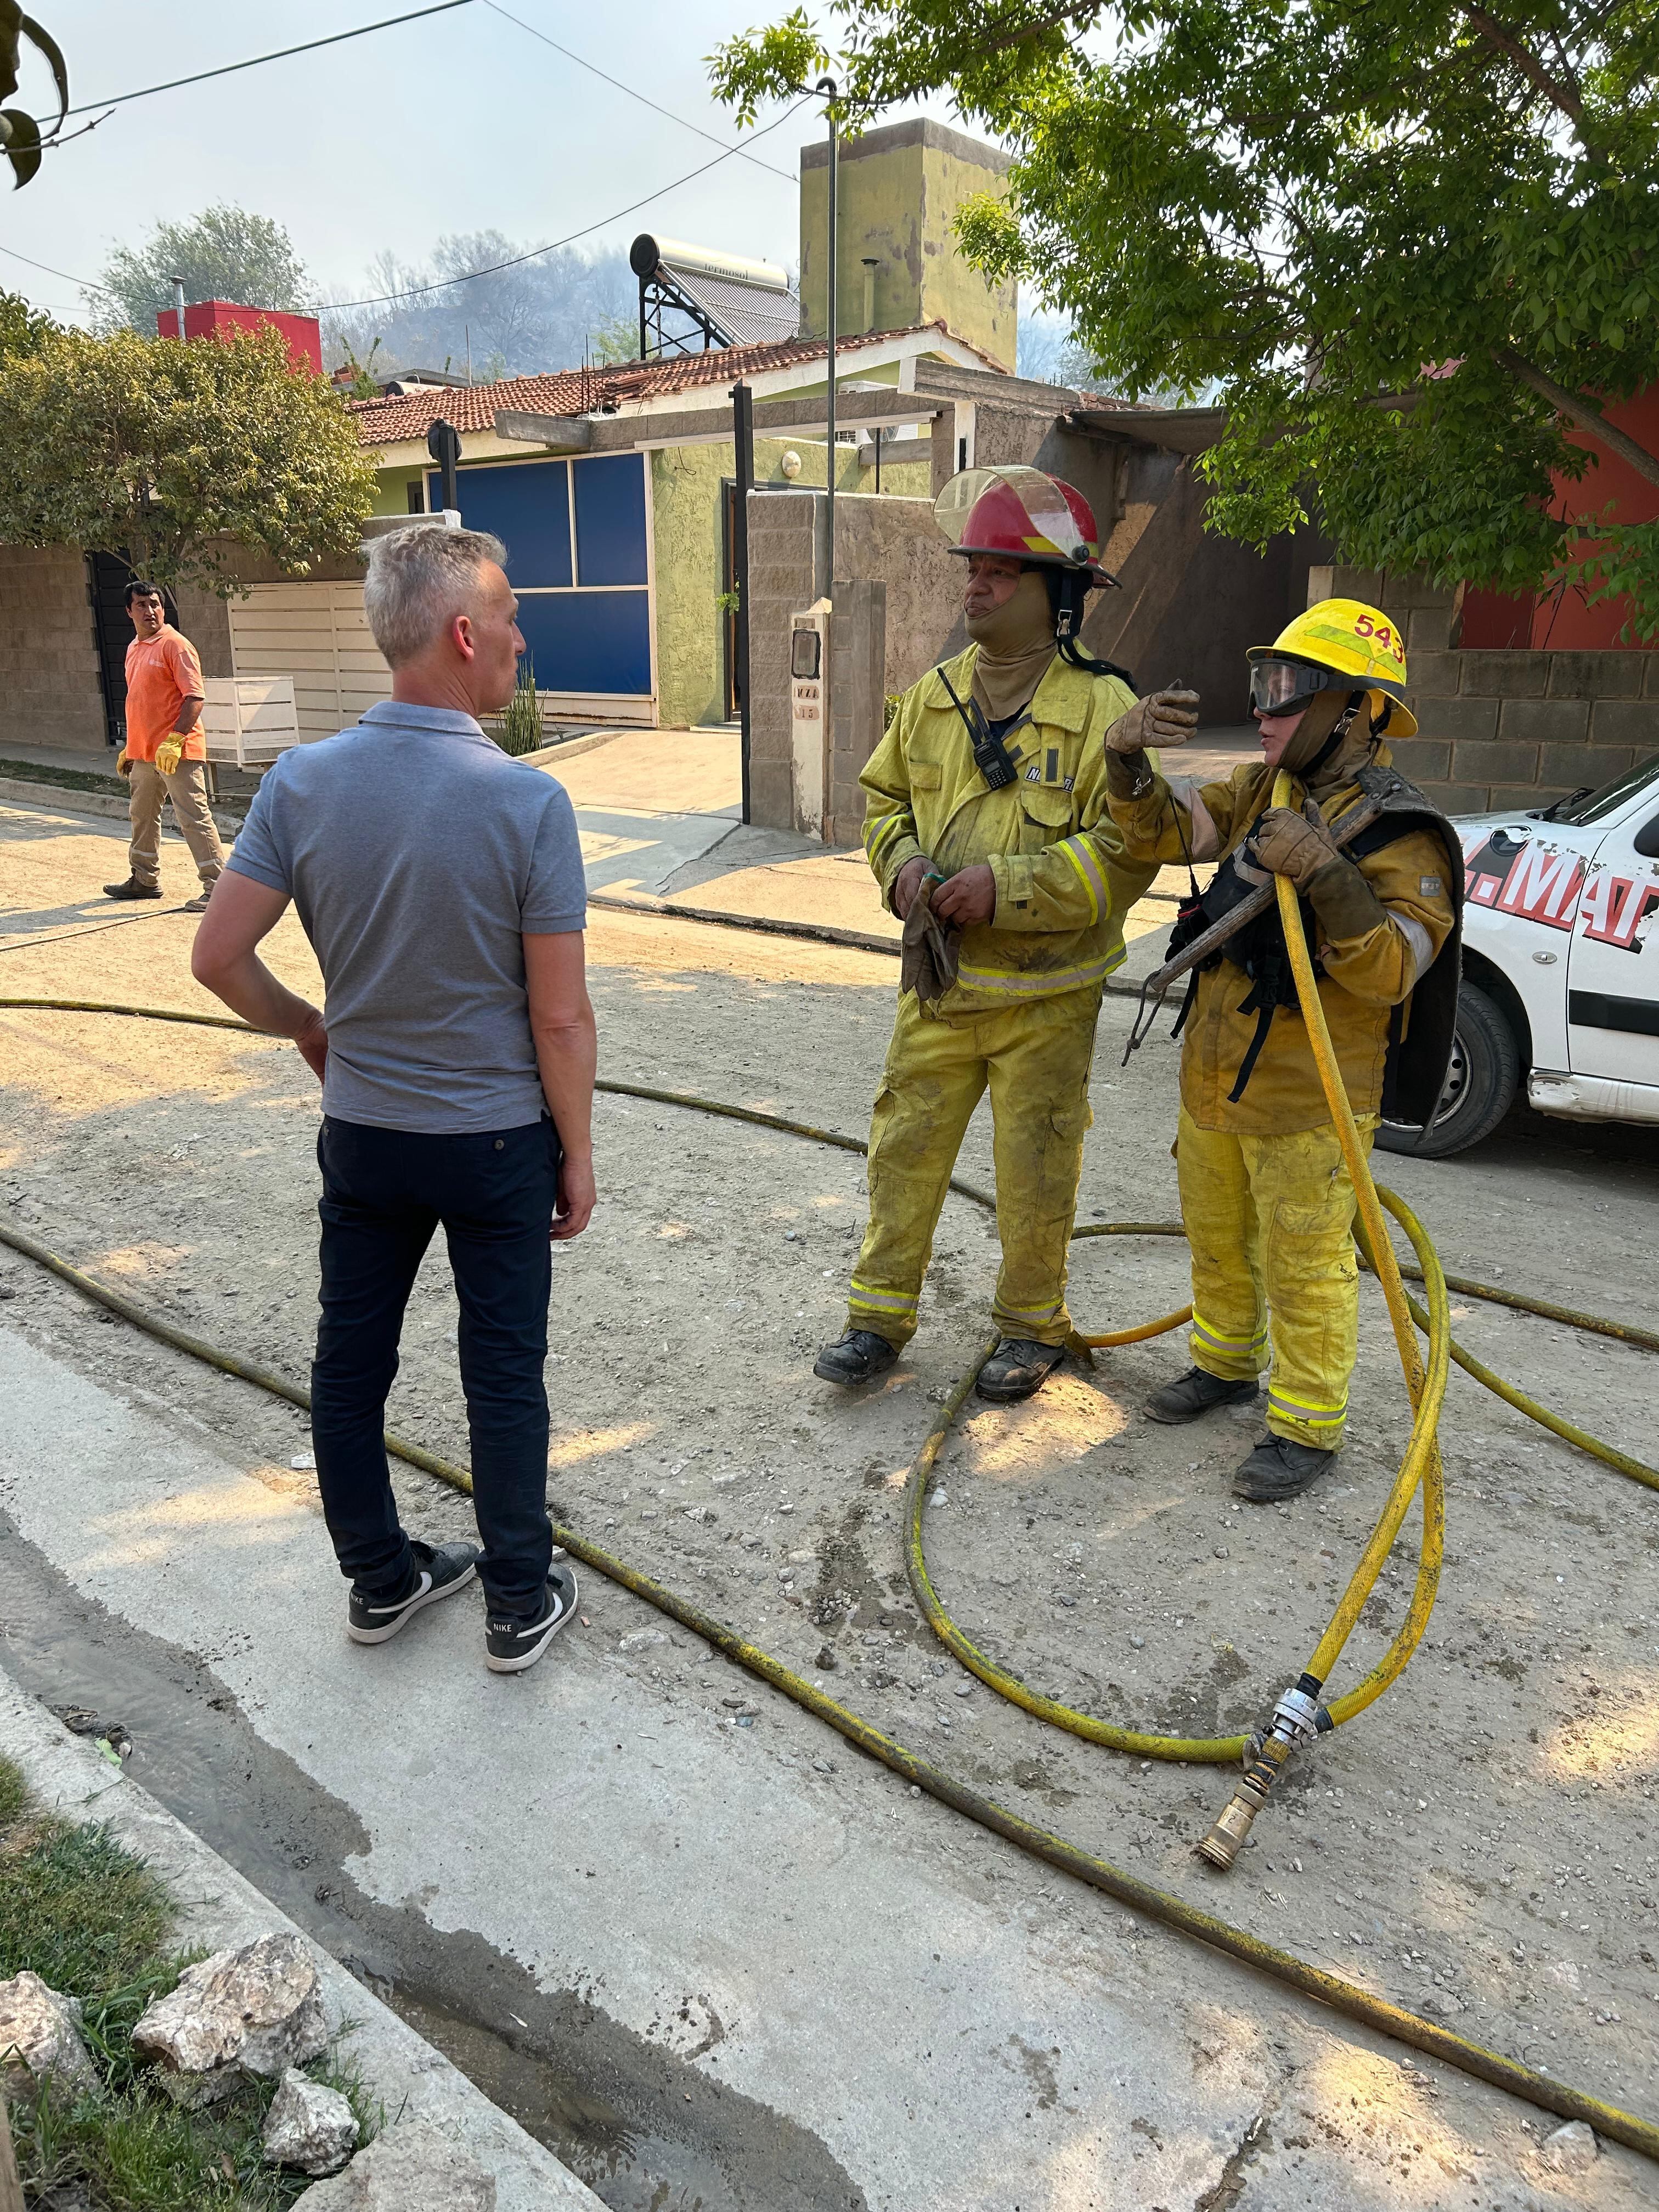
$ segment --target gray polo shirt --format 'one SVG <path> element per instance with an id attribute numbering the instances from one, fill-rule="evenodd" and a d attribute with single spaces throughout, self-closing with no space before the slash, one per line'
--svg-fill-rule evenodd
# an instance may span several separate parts
<path id="1" fill-rule="evenodd" d="M 283 752 L 264 777 L 228 866 L 291 897 L 324 973 L 329 1048 L 323 1103 L 326 1115 L 350 1122 L 439 1135 L 503 1130 L 538 1121 L 545 1110 L 528 1017 L 521 935 L 583 930 L 586 886 L 571 801 L 557 781 L 508 757 L 465 713 L 387 702 L 373 706 L 356 729 Z"/>

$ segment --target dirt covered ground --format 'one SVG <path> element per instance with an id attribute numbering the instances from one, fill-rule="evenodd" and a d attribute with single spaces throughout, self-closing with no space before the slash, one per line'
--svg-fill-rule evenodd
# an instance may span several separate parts
<path id="1" fill-rule="evenodd" d="M 1464 2033 L 1650 2116 L 1659 2112 L 1659 1498 L 1554 1440 L 1454 1370 L 1442 1433 L 1449 1489 L 1446 1572 L 1427 1640 L 1401 1684 L 1367 1715 L 1296 1765 L 1232 1876 L 1211 1875 L 1190 1855 L 1232 1780 L 1213 1769 L 1133 1763 L 1048 1728 L 992 1696 L 946 1656 L 916 1617 L 901 1563 L 900 1488 L 914 1449 L 985 1333 L 996 1239 L 978 1208 L 948 1201 L 916 1343 L 882 1389 L 850 1399 L 811 1378 L 813 1349 L 836 1333 L 865 1208 L 858 1158 L 689 1111 L 609 1097 L 597 1109 L 600 1206 L 590 1234 L 555 1253 L 550 1494 L 559 1515 L 698 1600 L 897 1736 L 1070 1838 Z M 1349 1573 L 1407 1439 L 1407 1406 L 1379 1292 L 1365 1285 L 1350 1441 L 1334 1480 L 1287 1507 L 1239 1506 L 1227 1477 L 1261 1427 L 1245 1411 L 1178 1432 L 1142 1419 L 1146 1393 L 1187 1364 L 1182 1337 L 1165 1337 L 1066 1370 L 1029 1407 L 973 1411 L 947 1448 L 927 1534 L 935 1583 L 966 1631 L 1036 1686 L 1110 1718 L 1190 1735 L 1249 1727 L 1300 1669 Z M 314 1319 L 316 1087 L 290 1048 L 249 1037 L 81 1013 L 0 1010 L 0 1215 L 188 1328 L 303 1381 Z M 596 913 L 588 941 L 605 1075 L 744 1103 L 862 1136 L 892 1016 L 893 961 L 722 929 Z M 1659 1282 L 1659 1142 L 1644 1133 L 1550 1124 L 1522 1111 L 1474 1155 L 1440 1165 L 1382 1158 L 1382 1174 L 1422 1214 L 1449 1270 L 1650 1326 Z M 117 873 L 118 841 L 103 823 L 5 809 L 0 991 L 207 1007 L 187 973 L 192 921 L 169 906 L 116 921 L 90 887 Z M 0 1249 L 3 1318 L 118 1388 L 154 1395 L 253 1455 L 273 1487 L 309 1491 L 303 1417 L 111 1322 L 26 1261 Z M 1121 1070 L 1131 1002 L 1109 997 L 1103 1017 L 1079 1219 L 1174 1218 L 1175 1048 L 1163 1032 Z M 1454 1300 L 1459 1338 L 1570 1419 L 1652 1460 L 1653 1357 L 1467 1299 Z M 389 1425 L 464 1461 L 453 1290 L 434 1248 L 412 1303 Z M 1098 1239 L 1076 1248 L 1072 1303 L 1084 1328 L 1124 1326 L 1184 1303 L 1184 1249 L 1177 1242 Z M 1414 1516 L 1332 1686 L 1366 1671 L 1399 1622 L 1415 1574 Z M 669 1706 L 730 1705 L 730 1680 L 678 1643 L 631 1658 Z M 399 1468 L 406 1518 L 429 1534 L 469 1530 L 466 1501 Z M 614 1644 L 637 1618 L 590 1576 L 582 1634 Z M 291 917 L 272 940 L 273 965 L 313 988 L 312 957 Z M 988 1118 L 970 1129 L 961 1172 L 989 1184 Z M 182 847 L 164 847 L 164 881 L 179 899 L 192 887 Z M 1054 1939 L 1109 1909 L 1081 1897 Z M 765 1726 L 759 1711 L 716 1711 L 720 1724 Z"/>

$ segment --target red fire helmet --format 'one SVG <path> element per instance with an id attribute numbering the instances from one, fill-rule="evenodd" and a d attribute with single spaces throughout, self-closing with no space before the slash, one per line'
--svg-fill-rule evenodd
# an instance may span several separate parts
<path id="1" fill-rule="evenodd" d="M 934 503 L 934 518 L 955 551 L 965 556 L 978 552 L 1007 555 L 1029 562 L 1086 573 L 1096 584 L 1113 584 L 1118 580 L 1102 567 L 1097 522 L 1089 502 L 1075 487 L 1034 468 L 1018 465 L 1004 468 L 973 468 L 960 471 L 945 484 Z"/>

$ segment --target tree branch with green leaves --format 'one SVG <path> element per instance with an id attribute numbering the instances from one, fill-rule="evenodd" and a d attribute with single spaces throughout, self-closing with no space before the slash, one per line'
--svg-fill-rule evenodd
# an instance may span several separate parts
<path id="1" fill-rule="evenodd" d="M 227 597 L 237 591 L 235 546 L 265 554 L 287 574 L 302 575 L 318 562 L 354 552 L 375 495 L 376 476 L 348 410 L 323 379 L 294 368 L 283 338 L 272 328 L 182 343 L 119 331 L 105 337 L 33 320 L 0 297 L 0 336 L 9 342 L 0 357 L 0 543 L 19 545 L 65 544 L 124 557 L 159 584 L 191 581 Z"/>
<path id="2" fill-rule="evenodd" d="M 1604 597 L 1616 574 L 1645 636 L 1659 634 L 1659 568 L 1645 526 L 1609 507 L 1577 429 L 1658 482 L 1659 458 L 1606 415 L 1659 376 L 1659 9 L 1630 0 L 1110 0 L 1056 10 L 1051 0 L 832 0 L 816 21 L 802 9 L 722 48 L 710 64 L 715 91 L 746 120 L 818 71 L 835 74 L 849 129 L 920 90 L 947 96 L 969 124 L 997 136 L 1013 156 L 1006 193 L 972 201 L 957 219 L 959 248 L 993 281 L 1015 276 L 1070 324 L 1104 381 L 1118 392 L 1218 392 L 1228 429 L 1201 465 L 1210 485 L 1207 525 L 1255 543 L 1311 517 L 1335 537 L 1346 559 L 1522 593 L 1565 582 Z"/>

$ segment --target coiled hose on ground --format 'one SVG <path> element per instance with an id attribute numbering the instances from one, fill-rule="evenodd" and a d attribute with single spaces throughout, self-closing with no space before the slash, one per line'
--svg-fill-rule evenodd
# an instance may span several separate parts
<path id="1" fill-rule="evenodd" d="M 684 1626 L 908 1783 L 1056 1869 L 1376 2031 L 1565 2119 L 1582 2119 L 1603 2136 L 1659 2162 L 1659 2126 L 1464 2037 L 1244 1930 L 1025 1820 L 914 1753 L 698 1606 L 571 1528 L 556 1525 L 555 1538 L 572 1555 Z M 1420 1485 L 1425 1498 L 1418 1583 L 1401 1631 L 1370 1675 L 1328 1708 L 1333 1723 L 1350 1717 L 1374 1700 L 1405 1666 L 1425 1627 L 1439 1573 L 1444 1498 L 1435 1427 L 1450 1358 L 1523 1413 L 1632 1479 L 1659 1490 L 1659 1474 L 1559 1419 L 1455 1347 L 1449 1335 L 1449 1287 L 1657 1352 L 1658 1334 L 1444 1274 L 1425 1233 L 1404 1202 L 1373 1185 L 1335 1068 L 1299 926 L 1286 928 L 1315 1048 L 1349 1160 L 1369 1261 L 1381 1273 L 1415 1412 L 1408 1449 L 1359 1565 L 1309 1666 L 1322 1688 Z M 907 1482 L 907 1565 L 925 1617 L 943 1642 L 990 1686 L 1055 1726 L 1144 1757 L 1230 1763 L 1245 1747 L 1245 1738 L 1191 1740 L 1118 1730 L 1036 1693 L 975 1650 L 933 1592 L 921 1549 L 921 1507 L 938 1456 L 991 1348 L 988 1343 L 954 1386 L 913 1462 Z M 310 1394 L 282 1376 L 180 1329 L 19 1231 L 0 1223 L 0 1239 L 112 1312 L 186 1354 L 308 1411 Z M 862 1154 L 861 1140 L 761 1110 L 661 1088 L 602 1079 L 600 1091 L 732 1119 Z M 103 1000 L 17 994 L 0 996 L 0 1006 L 133 1017 L 259 1034 L 234 1018 Z M 1387 1204 L 1418 1252 L 1428 1311 L 1407 1298 L 1380 1209 Z M 387 1433 L 386 1449 L 405 1462 L 469 1494 L 471 1477 L 460 1466 Z M 1081 1340 L 1096 1349 L 1142 1340 L 1182 1324 L 1186 1310 L 1139 1327 Z M 1180 1224 L 1091 1224 L 1076 1235 L 1183 1235 Z M 955 1177 L 950 1188 L 981 1206 L 994 1207 L 992 1194 Z M 1419 1358 L 1413 1322 L 1431 1338 L 1427 1370 Z M 1280 907 L 1297 922 L 1295 896 L 1280 879 Z"/>

